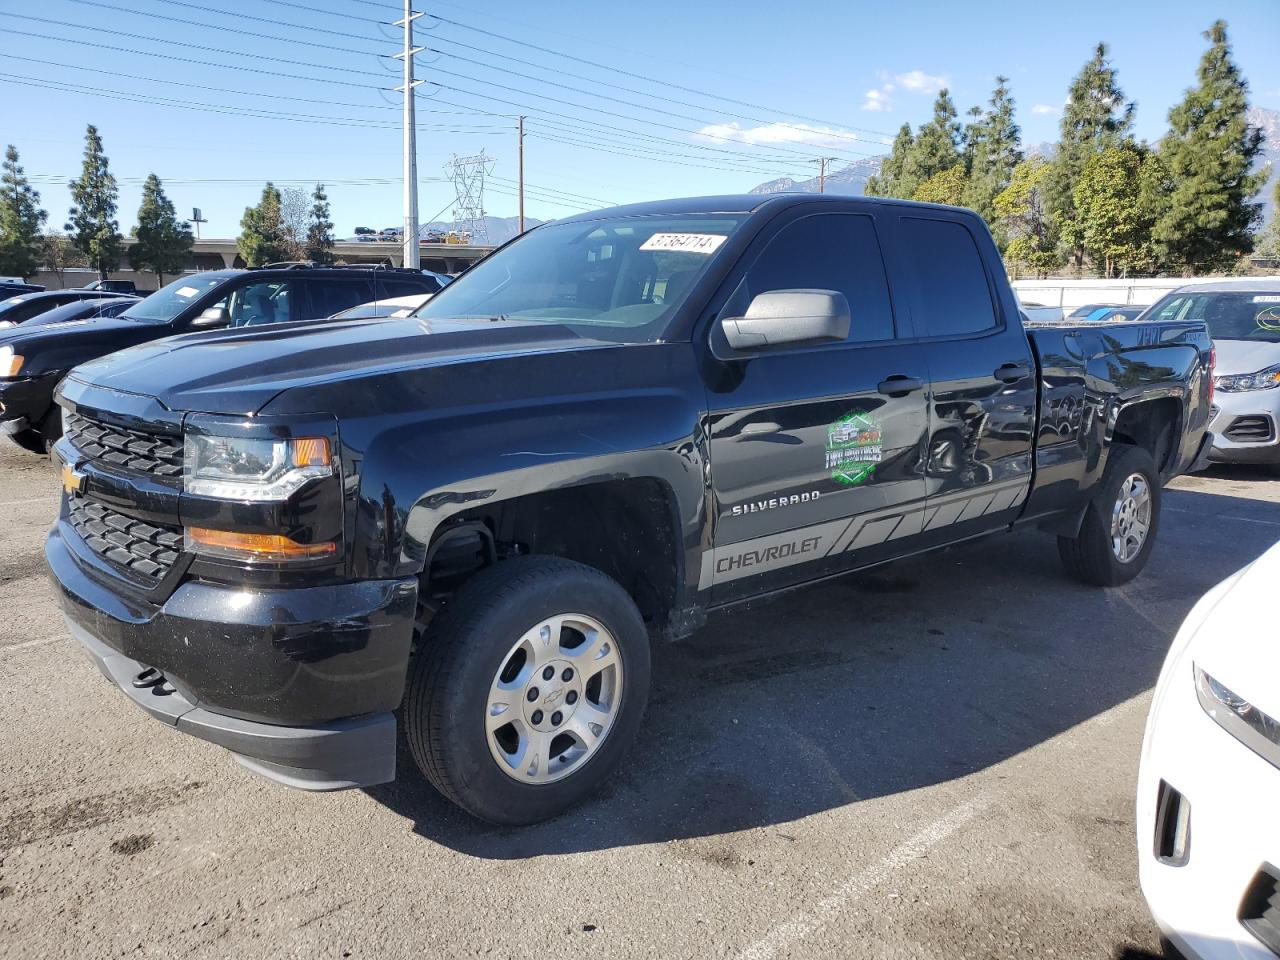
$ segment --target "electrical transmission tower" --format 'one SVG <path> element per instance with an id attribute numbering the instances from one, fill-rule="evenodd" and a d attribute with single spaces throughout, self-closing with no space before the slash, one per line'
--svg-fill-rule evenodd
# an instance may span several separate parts
<path id="1" fill-rule="evenodd" d="M 455 187 L 454 219 L 456 232 L 469 238 L 469 243 L 482 245 L 488 243 L 484 204 L 485 178 L 492 172 L 494 160 L 482 151 L 478 154 L 461 158 L 455 153 L 451 162 L 445 168 Z"/>

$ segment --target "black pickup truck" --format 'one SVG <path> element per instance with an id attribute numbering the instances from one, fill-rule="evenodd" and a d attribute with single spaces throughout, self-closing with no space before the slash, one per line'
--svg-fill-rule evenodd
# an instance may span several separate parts
<path id="1" fill-rule="evenodd" d="M 1211 395 L 1211 344 L 1202 323 L 1095 323 L 1026 329 L 984 223 L 967 210 L 890 201 L 778 195 L 681 200 L 603 210 L 539 227 L 489 256 L 407 319 L 190 334 L 134 348 L 74 369 L 59 391 L 67 431 L 56 447 L 66 494 L 46 554 L 70 629 L 108 678 L 140 706 L 172 727 L 226 747 L 246 766 L 280 782 L 316 790 L 368 785 L 394 778 L 398 720 L 427 779 L 475 816 L 519 824 L 552 816 L 583 797 L 620 763 L 646 707 L 651 638 L 689 636 L 715 608 L 1030 523 L 1056 535 L 1067 572 L 1091 584 L 1118 585 L 1142 570 L 1155 539 L 1163 484 L 1205 454 Z"/>

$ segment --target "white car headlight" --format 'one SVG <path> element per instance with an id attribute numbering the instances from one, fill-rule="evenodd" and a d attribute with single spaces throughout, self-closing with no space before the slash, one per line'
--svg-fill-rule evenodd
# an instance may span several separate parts
<path id="1" fill-rule="evenodd" d="M 184 439 L 184 487 L 187 492 L 222 499 L 244 501 L 283 501 L 311 480 L 335 474 L 336 464 L 329 441 L 325 438 L 273 439 L 215 436 L 189 432 Z"/>
<path id="2" fill-rule="evenodd" d="M 1223 375 L 1215 377 L 1215 388 L 1226 393 L 1245 392 L 1280 388 L 1280 364 L 1253 373 L 1241 375 Z"/>
<path id="3" fill-rule="evenodd" d="M 1223 729 L 1275 766 L 1280 767 L 1280 721 L 1276 720 L 1236 694 L 1196 665 L 1194 672 L 1197 696 L 1202 707 Z"/>
<path id="4" fill-rule="evenodd" d="M 0 377 L 12 378 L 19 376 L 20 371 L 24 360 L 23 356 L 17 354 L 12 346 L 0 346 Z"/>

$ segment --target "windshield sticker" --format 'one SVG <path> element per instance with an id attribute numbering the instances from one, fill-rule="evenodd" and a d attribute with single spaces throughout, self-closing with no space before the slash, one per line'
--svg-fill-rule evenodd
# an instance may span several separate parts
<path id="1" fill-rule="evenodd" d="M 177 296 L 185 298 L 189 298 L 196 295 L 200 292 L 197 288 L 190 286 L 183 286 L 176 291 Z"/>
<path id="2" fill-rule="evenodd" d="M 1280 306 L 1266 307 L 1256 315 L 1256 322 L 1258 327 L 1263 330 L 1270 332 L 1275 332 L 1280 331 Z"/>
<path id="3" fill-rule="evenodd" d="M 882 430 L 877 421 L 865 412 L 853 412 L 845 416 L 828 427 L 825 465 L 832 479 L 847 486 L 861 485 L 873 477 L 876 467 L 882 461 Z"/>
<path id="4" fill-rule="evenodd" d="M 725 235 L 686 233 L 655 233 L 638 248 L 643 251 L 679 251 L 709 255 L 715 252 L 727 239 Z"/>
<path id="5" fill-rule="evenodd" d="M 1258 295 L 1253 297 L 1252 303 L 1265 303 L 1280 304 L 1280 295 Z"/>

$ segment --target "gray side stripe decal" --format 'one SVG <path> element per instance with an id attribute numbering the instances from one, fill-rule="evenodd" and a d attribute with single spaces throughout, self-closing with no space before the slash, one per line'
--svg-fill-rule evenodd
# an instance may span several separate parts
<path id="1" fill-rule="evenodd" d="M 960 491 L 902 511 L 897 508 L 869 512 L 851 519 L 840 519 L 717 547 L 703 554 L 699 583 L 700 590 L 720 583 L 883 543 L 1009 509 L 1025 497 L 1029 490 L 1029 478 L 1021 478 L 1001 485 L 994 491 L 985 486 L 977 491 Z"/>

